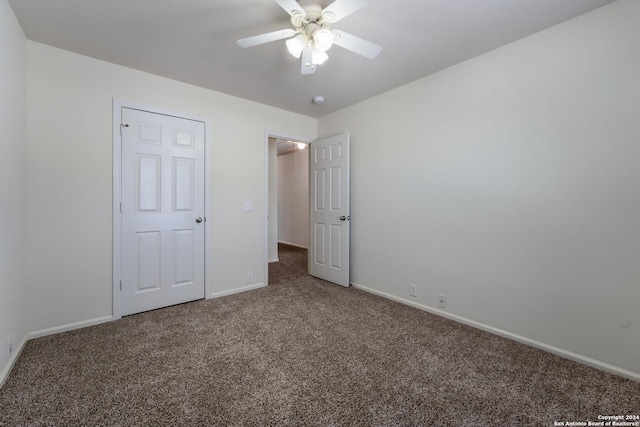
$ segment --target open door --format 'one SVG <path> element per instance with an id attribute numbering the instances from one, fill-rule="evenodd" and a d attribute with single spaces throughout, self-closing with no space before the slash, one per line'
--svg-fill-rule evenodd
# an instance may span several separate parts
<path id="1" fill-rule="evenodd" d="M 349 221 L 350 217 L 349 196 L 349 134 L 343 134 L 310 143 L 310 195 L 310 232 L 309 273 L 313 276 L 347 287 L 350 285 L 349 278 L 349 238 L 350 232 Z"/>

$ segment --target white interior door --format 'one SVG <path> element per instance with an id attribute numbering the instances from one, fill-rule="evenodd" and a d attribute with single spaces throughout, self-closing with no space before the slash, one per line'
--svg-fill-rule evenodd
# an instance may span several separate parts
<path id="1" fill-rule="evenodd" d="M 348 133 L 310 143 L 310 238 L 309 271 L 311 275 L 347 287 L 349 286 L 349 176 L 349 135 Z"/>
<path id="2" fill-rule="evenodd" d="M 204 122 L 191 120 L 122 107 L 122 173 L 121 178 L 122 210 L 122 263 L 121 310 L 122 316 L 203 298 L 204 292 Z"/>

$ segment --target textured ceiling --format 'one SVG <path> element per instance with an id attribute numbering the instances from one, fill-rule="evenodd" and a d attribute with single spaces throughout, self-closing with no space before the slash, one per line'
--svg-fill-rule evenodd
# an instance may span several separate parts
<path id="1" fill-rule="evenodd" d="M 300 75 L 300 62 L 287 53 L 284 40 L 246 49 L 236 46 L 237 39 L 290 27 L 289 15 L 272 0 L 108 0 L 8 0 L 29 39 L 92 57 L 314 117 L 320 117 L 582 14 L 614 0 L 371 0 L 366 6 L 334 25 L 336 29 L 346 31 L 382 46 L 383 50 L 376 59 L 370 60 L 335 46 L 328 51 L 330 59 L 311 75 Z M 310 100 L 316 95 L 324 95 L 326 103 L 314 106 Z M 332 1 L 315 1 L 324 7 Z"/>

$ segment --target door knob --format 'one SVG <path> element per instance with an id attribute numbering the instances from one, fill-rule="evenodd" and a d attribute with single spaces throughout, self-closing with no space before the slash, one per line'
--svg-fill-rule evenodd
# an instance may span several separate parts
<path id="1" fill-rule="evenodd" d="M 343 215 L 344 216 L 340 216 L 339 218 L 341 221 L 345 221 L 347 218 L 347 217 Z"/>
<path id="2" fill-rule="evenodd" d="M 197 223 L 201 223 L 203 221 L 202 217 L 198 217 L 195 221 Z"/>

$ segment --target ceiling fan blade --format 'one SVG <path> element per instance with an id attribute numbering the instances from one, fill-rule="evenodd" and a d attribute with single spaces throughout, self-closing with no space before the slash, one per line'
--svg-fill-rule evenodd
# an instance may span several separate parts
<path id="1" fill-rule="evenodd" d="M 382 51 L 382 47 L 353 35 L 339 30 L 333 30 L 334 38 L 333 43 L 346 49 L 370 59 L 374 59 Z"/>
<path id="2" fill-rule="evenodd" d="M 291 37 L 295 35 L 296 31 L 292 29 L 285 29 L 254 36 L 237 40 L 237 44 L 241 47 L 246 48 L 255 46 L 279 40 Z"/>
<path id="3" fill-rule="evenodd" d="M 293 16 L 299 14 L 302 18 L 307 14 L 302 7 L 294 0 L 274 0 L 277 4 L 283 8 L 289 15 Z"/>
<path id="4" fill-rule="evenodd" d="M 316 65 L 312 63 L 312 54 L 313 48 L 309 45 L 304 48 L 302 53 L 301 70 L 301 75 L 306 75 L 315 73 L 316 69 Z"/>
<path id="5" fill-rule="evenodd" d="M 321 12 L 324 20 L 330 23 L 334 23 L 344 18 L 362 7 L 367 4 L 369 0 L 336 0 Z"/>

